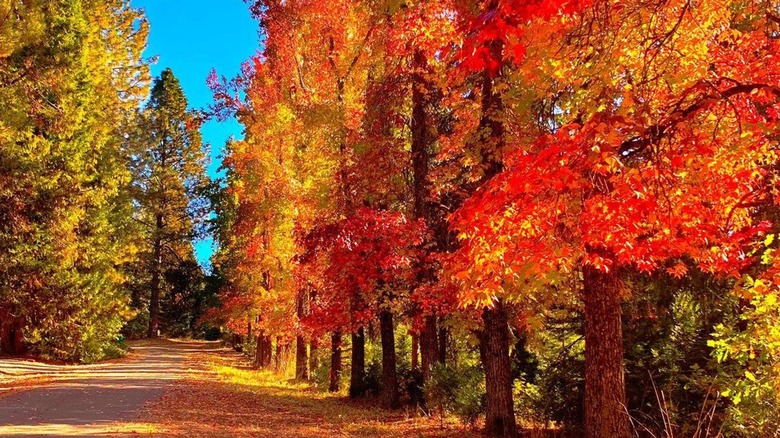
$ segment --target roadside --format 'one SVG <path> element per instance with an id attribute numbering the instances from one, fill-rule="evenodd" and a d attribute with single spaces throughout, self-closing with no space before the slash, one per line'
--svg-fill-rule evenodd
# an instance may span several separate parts
<path id="1" fill-rule="evenodd" d="M 0 437 L 114 436 L 185 437 L 293 437 L 471 437 L 480 435 L 458 423 L 420 416 L 414 408 L 392 411 L 379 409 L 369 402 L 354 402 L 345 397 L 317 390 L 310 385 L 287 381 L 272 372 L 253 370 L 244 356 L 230 349 L 219 347 L 217 343 L 154 340 L 132 343 L 133 353 L 127 358 L 99 364 L 82 366 L 46 364 L 27 360 L 0 359 L 3 380 L 0 398 Z"/>
<path id="2" fill-rule="evenodd" d="M 288 437 L 296 438 L 325 437 L 470 437 L 481 436 L 457 423 L 446 422 L 442 425 L 438 419 L 420 417 L 414 409 L 395 411 L 382 410 L 367 403 L 353 402 L 342 396 L 333 395 L 314 389 L 310 385 L 290 382 L 270 372 L 253 370 L 243 355 L 223 348 L 217 351 L 201 351 L 188 357 L 189 368 L 196 369 L 188 378 L 168 387 L 162 398 L 148 405 L 140 421 L 154 424 L 155 436 L 174 437 Z"/>

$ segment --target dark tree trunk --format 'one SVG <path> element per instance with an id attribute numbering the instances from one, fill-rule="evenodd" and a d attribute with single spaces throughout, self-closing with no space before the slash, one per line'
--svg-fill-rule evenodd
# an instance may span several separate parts
<path id="1" fill-rule="evenodd" d="M 270 335 L 266 335 L 264 338 L 264 348 L 263 363 L 263 367 L 266 368 L 270 367 L 272 362 L 272 352 L 273 348 L 272 339 Z"/>
<path id="2" fill-rule="evenodd" d="M 306 340 L 303 335 L 299 332 L 296 337 L 296 380 L 308 380 L 309 373 L 308 354 Z M 298 321 L 305 317 L 307 312 L 308 296 L 306 288 L 300 288 L 298 293 L 296 305 L 296 312 Z"/>
<path id="3" fill-rule="evenodd" d="M 0 353 L 4 353 L 12 355 L 20 355 L 26 353 L 26 345 L 24 341 L 23 330 L 23 325 L 19 318 L 11 317 L 7 312 L 3 312 L 0 316 Z"/>
<path id="4" fill-rule="evenodd" d="M 604 273 L 590 266 L 583 266 L 584 287 L 585 339 L 585 438 L 613 437 L 618 438 L 627 438 L 631 436 L 628 415 L 626 411 L 626 399 L 623 362 L 623 351 L 621 309 L 621 280 L 616 272 Z"/>
<path id="5" fill-rule="evenodd" d="M 296 338 L 296 380 L 308 380 L 309 376 L 308 367 L 309 367 L 308 360 L 308 356 L 306 340 L 303 336 L 299 335 Z"/>
<path id="6" fill-rule="evenodd" d="M 312 377 L 319 366 L 318 348 L 319 350 L 318 344 L 316 338 L 311 340 L 310 345 L 309 373 L 310 378 Z"/>
<path id="7" fill-rule="evenodd" d="M 430 214 L 429 203 L 429 176 L 430 152 L 429 148 L 430 134 L 426 114 L 426 96 L 428 86 L 424 78 L 423 71 L 427 66 L 427 62 L 423 53 L 419 50 L 414 52 L 413 63 L 414 73 L 412 77 L 412 114 L 411 127 L 412 141 L 411 150 L 414 182 L 413 187 L 414 210 L 416 219 L 429 219 Z"/>
<path id="8" fill-rule="evenodd" d="M 341 332 L 336 331 L 332 333 L 331 340 L 331 363 L 329 379 L 330 378 L 329 392 L 338 392 L 340 388 L 340 380 L 342 368 L 342 337 Z"/>
<path id="9" fill-rule="evenodd" d="M 163 216 L 157 213 L 156 218 L 155 240 L 153 244 L 153 259 L 152 274 L 150 288 L 150 294 L 149 315 L 150 317 L 148 335 L 149 339 L 158 337 L 159 326 L 161 277 L 162 263 L 162 240 Z"/>
<path id="10" fill-rule="evenodd" d="M 417 370 L 419 367 L 419 336 L 413 333 L 411 336 L 411 366 L 412 370 Z"/>
<path id="11" fill-rule="evenodd" d="M 232 346 L 234 350 L 238 351 L 242 351 L 243 349 L 242 340 L 242 336 L 239 334 L 235 334 L 235 332 L 232 336 L 231 341 Z"/>
<path id="12" fill-rule="evenodd" d="M 353 332 L 351 336 L 352 345 L 351 358 L 351 368 L 349 394 L 350 398 L 357 398 L 362 397 L 366 394 L 365 377 L 365 335 L 364 328 L 360 327 L 357 331 Z"/>
<path id="13" fill-rule="evenodd" d="M 486 386 L 486 414 L 485 433 L 490 436 L 501 437 L 516 437 L 517 433 L 512 394 L 512 381 L 511 370 L 508 316 L 503 302 L 498 301 L 494 308 L 485 308 L 482 315 L 484 330 L 479 336 L 480 340 L 480 353 L 485 372 Z"/>
<path id="14" fill-rule="evenodd" d="M 279 337 L 277 337 L 276 340 L 275 350 L 274 357 L 274 370 L 278 372 L 279 371 L 281 371 L 282 357 L 282 345 L 281 341 Z"/>
<path id="15" fill-rule="evenodd" d="M 446 362 L 448 341 L 449 335 L 448 331 L 446 327 L 441 327 L 439 330 L 438 347 L 439 351 L 438 358 L 438 362 L 445 364 Z"/>
<path id="16" fill-rule="evenodd" d="M 395 347 L 395 341 L 393 321 L 393 316 L 391 312 L 387 310 L 382 310 L 379 315 L 380 323 L 380 332 L 382 348 L 382 403 L 385 408 L 396 409 L 400 407 L 400 398 L 398 389 L 397 362 Z"/>
<path id="17" fill-rule="evenodd" d="M 485 432 L 491 436 L 516 437 L 517 432 L 512 393 L 512 383 L 508 318 L 506 306 L 501 300 L 497 300 L 494 307 L 483 309 L 483 330 L 480 341 L 480 351 L 486 379 L 486 415 Z M 482 72 L 481 97 L 481 114 L 479 126 L 479 141 L 473 145 L 482 158 L 483 175 L 474 191 L 503 170 L 501 156 L 505 143 L 505 128 L 501 117 L 505 111 L 501 93 L 495 89 L 496 81 L 502 77 L 502 67 L 495 72 L 486 69 Z M 497 61 L 503 58 L 504 43 L 500 38 L 485 43 L 491 57 Z M 487 15 L 499 9 L 499 0 L 490 0 L 486 9 Z"/>
<path id="18" fill-rule="evenodd" d="M 271 365 L 272 353 L 272 341 L 270 336 L 264 334 L 263 329 L 258 331 L 255 359 L 255 366 L 258 368 L 266 368 Z"/>
<path id="19" fill-rule="evenodd" d="M 255 368 L 261 368 L 263 360 L 263 339 L 262 330 L 260 330 L 257 336 L 256 340 L 255 355 L 255 359 L 254 364 Z"/>
<path id="20" fill-rule="evenodd" d="M 421 359 L 422 365 L 422 374 L 423 382 L 427 382 L 434 365 L 438 360 L 439 356 L 438 337 L 436 318 L 435 316 L 426 316 L 424 321 L 425 323 L 423 330 L 420 336 Z"/>
<path id="21" fill-rule="evenodd" d="M 424 220 L 429 227 L 433 226 L 436 218 L 432 217 L 432 211 L 430 203 L 430 187 L 429 174 L 431 153 L 430 146 L 434 136 L 429 123 L 426 109 L 431 91 L 424 74 L 428 67 L 426 58 L 422 51 L 417 50 L 413 55 L 412 64 L 414 72 L 412 76 L 412 89 L 411 152 L 413 176 L 413 194 L 415 218 Z M 421 361 L 421 370 L 423 382 L 428 380 L 433 364 L 439 360 L 438 341 L 436 327 L 436 316 L 425 316 L 424 326 L 419 336 L 419 345 Z M 427 272 L 423 271 L 418 280 L 422 283 L 432 280 L 433 272 Z M 416 350 L 413 354 L 414 369 L 416 364 Z"/>

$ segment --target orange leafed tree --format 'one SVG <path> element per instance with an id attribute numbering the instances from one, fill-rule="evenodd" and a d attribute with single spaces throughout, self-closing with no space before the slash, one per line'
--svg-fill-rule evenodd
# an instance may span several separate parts
<path id="1" fill-rule="evenodd" d="M 464 243 L 453 260 L 453 268 L 462 282 L 461 299 L 468 303 L 489 303 L 498 298 L 513 300 L 525 294 L 544 293 L 537 283 L 560 281 L 560 273 L 576 272 L 582 276 L 585 319 L 586 367 L 585 421 L 587 437 L 630 436 L 623 380 L 620 302 L 627 292 L 620 282 L 624 270 L 651 272 L 662 269 L 681 277 L 690 267 L 724 275 L 737 275 L 750 260 L 746 252 L 749 245 L 768 225 L 754 220 L 751 208 L 768 197 L 765 166 L 777 159 L 771 146 L 780 87 L 776 63 L 766 63 L 779 54 L 764 11 L 726 1 L 674 1 L 650 5 L 598 2 L 569 21 L 549 17 L 534 27 L 517 74 L 517 86 L 526 97 L 540 103 L 536 112 L 526 111 L 529 129 L 513 140 L 505 150 L 504 170 L 466 202 L 452 219 Z M 551 28 L 549 18 L 563 26 Z"/>

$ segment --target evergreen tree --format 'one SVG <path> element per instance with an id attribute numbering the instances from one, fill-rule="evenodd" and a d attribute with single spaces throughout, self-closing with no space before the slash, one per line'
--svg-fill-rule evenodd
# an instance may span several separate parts
<path id="1" fill-rule="evenodd" d="M 127 317 L 127 297 L 123 286 L 123 265 L 131 253 L 127 214 L 131 205 L 122 189 L 130 179 L 121 150 L 122 137 L 121 126 L 125 126 L 146 91 L 147 68 L 140 55 L 146 43 L 147 27 L 143 16 L 124 0 L 84 1 L 82 0 L 3 2 L 0 6 L 0 97 L 3 109 L 0 115 L 0 350 L 16 354 L 31 346 L 44 356 L 89 362 L 100 357 Z"/>
<path id="2" fill-rule="evenodd" d="M 178 81 L 170 69 L 166 69 L 154 82 L 149 101 L 141 112 L 135 135 L 130 139 L 134 177 L 133 184 L 137 209 L 134 216 L 139 227 L 142 247 L 139 269 L 142 284 L 148 281 L 149 300 L 148 305 L 149 322 L 148 337 L 157 337 L 160 326 L 161 310 L 160 303 L 164 290 L 176 286 L 166 279 L 176 277 L 172 274 L 195 260 L 191 241 L 197 237 L 205 219 L 208 204 L 204 195 L 208 180 L 205 174 L 205 154 L 199 130 L 200 121 L 196 113 L 187 109 L 187 100 Z M 137 295 L 141 289 L 136 288 L 135 303 L 141 303 L 141 297 Z"/>

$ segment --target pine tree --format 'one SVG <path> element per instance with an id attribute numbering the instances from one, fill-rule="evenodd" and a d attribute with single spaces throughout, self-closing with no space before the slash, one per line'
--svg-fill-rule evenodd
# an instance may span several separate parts
<path id="1" fill-rule="evenodd" d="M 134 175 L 133 184 L 137 208 L 134 216 L 143 240 L 139 269 L 143 282 L 148 280 L 149 300 L 149 318 L 148 337 L 156 337 L 160 328 L 161 296 L 168 285 L 164 277 L 168 271 L 173 271 L 194 259 L 193 248 L 190 242 L 196 237 L 204 221 L 207 209 L 205 190 L 208 180 L 205 174 L 205 154 L 199 130 L 200 121 L 196 113 L 187 109 L 187 100 L 178 81 L 170 69 L 166 69 L 154 82 L 150 99 L 140 114 L 136 132 L 129 141 Z"/>

